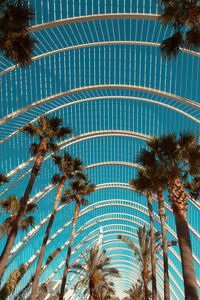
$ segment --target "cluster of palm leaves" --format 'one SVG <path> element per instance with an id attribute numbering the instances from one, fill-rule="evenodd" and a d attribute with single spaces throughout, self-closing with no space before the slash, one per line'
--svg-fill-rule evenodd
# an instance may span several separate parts
<path id="1" fill-rule="evenodd" d="M 164 40 L 161 44 L 161 52 L 165 55 L 170 59 L 172 57 L 177 55 L 181 48 L 187 48 L 195 50 L 200 48 L 200 8 L 198 0 L 161 0 L 162 6 L 161 11 L 161 15 L 160 20 L 165 24 L 171 23 L 174 29 L 174 34 L 170 37 Z"/>
<path id="2" fill-rule="evenodd" d="M 119 271 L 116 268 L 110 267 L 110 257 L 105 256 L 107 250 L 100 251 L 99 246 L 95 246 L 84 254 L 82 254 L 84 262 L 82 263 L 75 263 L 71 266 L 71 270 L 80 275 L 77 281 L 75 286 L 75 290 L 80 289 L 84 289 L 83 295 L 89 295 L 89 300 L 113 300 L 118 298 L 115 295 L 115 291 L 113 287 L 114 285 L 110 278 L 115 277 L 120 277 Z"/>
<path id="3" fill-rule="evenodd" d="M 36 41 L 32 38 L 28 31 L 29 24 L 32 18 L 33 14 L 31 9 L 28 4 L 28 1 L 15 0 L 11 1 L 9 0 L 5 0 L 0 2 L 0 49 L 4 54 L 7 58 L 11 58 L 14 62 L 14 63 L 18 64 L 23 67 L 32 62 L 31 55 L 33 51 Z"/>

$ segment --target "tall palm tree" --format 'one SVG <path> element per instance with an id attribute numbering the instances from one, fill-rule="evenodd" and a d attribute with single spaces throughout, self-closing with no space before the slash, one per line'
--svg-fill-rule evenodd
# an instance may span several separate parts
<path id="1" fill-rule="evenodd" d="M 61 127 L 62 121 L 57 117 L 53 117 L 41 116 L 39 119 L 38 124 L 34 125 L 30 124 L 25 125 L 19 132 L 27 132 L 33 137 L 39 138 L 39 144 L 33 143 L 30 149 L 32 154 L 36 155 L 35 163 L 32 169 L 31 176 L 23 197 L 21 200 L 19 210 L 17 215 L 15 219 L 10 233 L 8 236 L 6 244 L 0 258 L 0 279 L 4 271 L 5 266 L 10 254 L 11 249 L 14 243 L 17 233 L 19 229 L 25 212 L 29 197 L 33 187 L 36 178 L 39 173 L 42 164 L 45 156 L 47 152 L 52 151 L 56 151 L 59 149 L 58 145 L 54 143 L 54 140 L 64 137 L 72 132 L 69 128 Z"/>
<path id="2" fill-rule="evenodd" d="M 199 299 L 194 264 L 192 254 L 191 243 L 187 217 L 187 199 L 185 190 L 181 180 L 188 174 L 193 175 L 199 174 L 200 158 L 200 147 L 196 141 L 196 135 L 188 133 L 184 133 L 178 138 L 173 134 L 169 134 L 165 136 L 152 138 L 147 144 L 157 157 L 158 163 L 162 169 L 165 169 L 167 174 L 169 197 L 175 219 L 178 240 L 181 254 L 182 267 L 184 282 L 185 294 L 186 300 Z"/>
<path id="3" fill-rule="evenodd" d="M 165 40 L 161 44 L 161 52 L 165 55 L 170 59 L 171 56 L 177 56 L 178 52 L 179 52 L 181 47 L 186 47 L 190 49 L 200 49 L 200 8 L 198 0 L 161 0 L 163 7 L 162 5 L 160 20 L 166 24 L 172 23 L 174 28 L 175 32 L 172 36 Z M 186 24 L 188 28 L 185 33 Z"/>
<path id="4" fill-rule="evenodd" d="M 15 1 L 11 1 L 8 0 L 1 2 L 0 9 L 1 13 L 0 24 L 0 50 L 4 53 L 7 58 L 11 58 L 14 62 L 19 64 L 22 67 L 24 67 L 32 62 L 31 56 L 33 52 L 34 46 L 36 42 L 31 36 L 28 31 L 29 24 L 32 18 L 33 14 L 32 10 L 28 5 L 28 1 L 20 1 L 22 0 Z"/>
<path id="5" fill-rule="evenodd" d="M 144 225 L 143 227 L 138 229 L 137 232 L 139 244 L 139 248 L 138 250 L 138 246 L 134 243 L 128 238 L 124 236 L 120 235 L 117 237 L 123 241 L 133 250 L 136 257 L 141 267 L 141 276 L 143 281 L 144 291 L 144 299 L 147 300 L 149 299 L 149 294 L 148 285 L 151 279 L 151 273 L 149 268 L 151 256 L 151 250 L 150 233 L 150 229 L 147 233 L 146 231 L 146 227 Z M 160 249 L 161 246 L 160 241 L 160 233 L 157 231 L 155 234 L 155 250 L 154 254 L 156 257 L 156 255 Z"/>
<path id="6" fill-rule="evenodd" d="M 36 270 L 33 283 L 32 292 L 30 298 L 31 300 L 36 299 L 38 285 L 39 283 L 39 279 L 41 271 L 43 258 L 50 232 L 56 214 L 57 208 L 60 202 L 61 197 L 64 186 L 67 179 L 72 179 L 77 178 L 86 179 L 86 175 L 83 172 L 84 168 L 82 163 L 80 159 L 78 158 L 74 159 L 69 153 L 65 152 L 63 157 L 56 155 L 53 156 L 55 164 L 57 165 L 59 169 L 62 173 L 61 175 L 57 174 L 55 174 L 52 178 L 52 183 L 54 184 L 58 184 L 58 188 L 57 193 L 55 199 L 53 208 L 42 244 L 39 257 L 37 264 Z"/>
<path id="7" fill-rule="evenodd" d="M 128 298 L 125 299 L 130 300 L 143 300 L 143 286 L 142 282 L 138 281 L 140 282 L 137 282 L 133 284 L 132 285 L 130 289 L 125 291 L 124 292 L 128 294 Z"/>
<path id="8" fill-rule="evenodd" d="M 20 281 L 23 276 L 26 272 L 27 270 L 27 266 L 24 264 L 23 264 L 18 268 L 14 270 L 14 271 L 10 273 L 9 277 L 5 283 L 0 291 L 0 299 L 3 300 L 7 299 L 8 296 L 13 292 L 14 292 L 16 286 Z"/>
<path id="9" fill-rule="evenodd" d="M 163 190 L 167 189 L 168 179 L 167 181 L 166 170 L 163 168 L 158 166 L 158 163 L 156 159 L 155 153 L 143 149 L 140 153 L 137 161 L 143 166 L 143 171 L 138 172 L 138 180 L 140 184 L 138 188 L 143 187 L 146 185 L 153 193 L 157 193 L 157 197 L 159 208 L 159 215 L 161 223 L 162 236 L 163 250 L 164 272 L 164 300 L 170 300 L 169 276 L 168 269 L 168 257 L 167 248 L 166 225 L 165 223 L 166 219 L 164 201 L 164 197 Z"/>
<path id="10" fill-rule="evenodd" d="M 0 223 L 0 232 L 3 236 L 7 234 L 8 235 L 10 234 L 13 222 L 18 212 L 20 205 L 20 201 L 22 200 L 17 199 L 14 195 L 10 195 L 9 197 L 4 200 L 0 201 L 0 206 L 6 214 L 10 214 L 11 215 L 7 217 L 1 225 Z M 28 216 L 28 214 L 34 211 L 37 207 L 37 205 L 33 203 L 29 203 L 26 207 L 25 214 L 22 221 L 20 226 L 20 230 L 25 231 L 27 230 L 29 226 L 33 227 L 34 221 L 34 220 L 33 216 Z"/>
<path id="11" fill-rule="evenodd" d="M 107 250 L 100 251 L 98 246 L 95 246 L 89 250 L 84 256 L 83 254 L 84 263 L 80 264 L 75 263 L 71 266 L 71 270 L 75 270 L 75 272 L 81 274 L 82 278 L 77 280 L 75 287 L 76 290 L 81 287 L 85 288 L 84 295 L 88 294 L 90 295 L 89 299 L 92 300 L 100 299 L 101 292 L 100 291 L 103 285 L 105 286 L 105 282 L 107 282 L 112 277 L 120 277 L 119 271 L 117 269 L 110 266 L 111 261 L 110 257 L 105 256 Z"/>
<path id="12" fill-rule="evenodd" d="M 65 190 L 64 195 L 62 199 L 63 202 L 74 201 L 76 202 L 74 213 L 74 216 L 72 222 L 72 228 L 71 235 L 68 248 L 65 267 L 62 280 L 61 290 L 59 299 L 62 300 L 64 295 L 65 287 L 69 265 L 73 243 L 74 240 L 76 223 L 78 218 L 81 204 L 86 205 L 87 205 L 87 201 L 85 198 L 95 191 L 95 185 L 94 185 L 90 183 L 92 181 L 78 179 L 77 180 L 70 183 L 71 189 L 69 189 Z"/>
<path id="13" fill-rule="evenodd" d="M 154 187 L 152 183 L 151 176 L 149 179 L 145 173 L 145 170 L 140 171 L 138 171 L 137 178 L 130 181 L 130 185 L 135 188 L 136 191 L 140 193 L 146 193 L 147 197 L 148 208 L 150 221 L 150 229 L 151 237 L 150 241 L 151 245 L 150 249 L 151 251 L 151 258 L 152 278 L 152 299 L 155 300 L 157 299 L 157 295 L 156 274 L 156 267 L 155 248 L 154 227 L 153 223 L 153 219 L 152 198 L 152 188 Z"/>

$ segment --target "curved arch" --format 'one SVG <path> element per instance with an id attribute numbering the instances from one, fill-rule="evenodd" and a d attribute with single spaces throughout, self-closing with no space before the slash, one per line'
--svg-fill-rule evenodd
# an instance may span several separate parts
<path id="1" fill-rule="evenodd" d="M 99 223 L 98 218 L 100 218 L 103 216 L 101 215 L 92 219 L 92 224 L 90 224 L 90 222 L 91 220 L 86 223 L 81 227 L 79 229 L 76 235 L 77 237 L 78 235 L 78 234 Z M 71 220 L 70 220 L 61 228 L 53 235 L 50 237 L 47 243 L 47 247 L 55 237 L 63 230 L 73 221 Z M 33 263 L 39 254 L 40 252 L 40 247 L 36 252 L 29 260 L 27 263 L 30 265 Z M 111 213 L 113 214 L 109 214 L 109 217 L 116 214 L 117 216 L 117 220 L 124 220 L 123 215 L 122 213 Z M 167 226 L 167 231 L 175 238 L 176 238 L 176 234 L 170 229 L 168 225 Z M 82 210 L 79 217 L 83 216 L 83 215 L 88 213 L 86 209 L 86 211 Z M 134 219 L 141 219 L 137 216 L 133 216 L 128 214 L 124 214 L 127 216 L 129 215 L 130 216 Z M 194 259 L 196 260 L 199 265 L 200 263 L 200 262 L 196 256 L 194 254 Z M 147 221 L 146 221 L 142 219 L 142 222 L 146 224 L 148 228 L 149 223 L 148 225 Z M 127 221 L 135 223 L 135 221 L 131 221 L 131 219 L 126 219 L 126 221 Z M 23 241 L 19 242 L 25 246 L 25 244 Z M 154 218 L 155 221 L 159 222 L 159 220 L 157 220 Z M 122 218 L 118 216 L 122 214 Z M 95 224 L 94 220 L 97 219 L 96 223 Z M 98 209 L 100 207 L 98 207 L 94 209 Z M 19 243 L 15 248 L 18 246 L 19 248 Z M 178 257 L 180 262 L 180 259 L 177 255 L 177 259 Z M 14 248 L 12 253 L 13 255 L 14 250 Z M 116 218 L 111 218 L 112 220 Z M 20 251 L 23 249 L 22 247 Z M 14 256 L 13 260 L 15 258 Z M 107 215 L 102 215 L 105 216 Z M 107 220 L 110 218 L 106 219 Z M 104 219 L 103 222 L 105 221 Z"/>
<path id="2" fill-rule="evenodd" d="M 155 100 L 146 98 L 143 98 L 131 96 L 107 96 L 106 99 L 107 100 L 124 99 L 142 101 L 156 104 L 170 109 L 178 113 L 179 113 L 195 122 L 198 124 L 200 124 L 200 120 L 187 113 L 182 110 L 171 105 L 167 104 L 163 102 L 159 102 Z M 87 98 L 64 104 L 57 107 L 44 113 L 43 115 L 47 115 L 56 111 L 64 108 L 70 106 L 82 103 L 99 100 L 105 100 L 105 96 L 103 97 L 99 96 L 101 97 L 95 97 Z M 18 130 L 16 130 L 5 138 L 0 141 L 0 144 L 2 144 L 14 136 L 18 133 Z M 32 123 L 31 124 L 35 122 L 39 119 L 40 116 L 38 116 L 28 123 Z"/>
<path id="3" fill-rule="evenodd" d="M 42 58 L 60 53 L 73 50 L 91 47 L 101 46 L 112 45 L 138 45 L 143 46 L 160 47 L 160 44 L 158 43 L 149 42 L 139 41 L 115 41 L 111 40 L 109 41 L 105 41 L 89 43 L 90 42 L 83 44 L 79 44 L 71 46 L 65 47 L 58 49 L 46 52 L 39 55 L 33 57 L 32 60 L 35 61 Z M 180 48 L 183 53 L 187 53 L 195 56 L 200 57 L 200 53 L 190 50 L 184 48 Z M 18 65 L 13 65 L 0 72 L 0 76 L 9 72 L 15 69 Z"/>
<path id="4" fill-rule="evenodd" d="M 16 111 L 3 117 L 0 121 L 0 126 L 8 121 L 13 119 L 18 116 L 34 108 L 42 105 L 42 104 L 50 102 L 66 96 L 83 92 L 105 89 L 111 89 L 130 90 L 148 93 L 153 94 L 167 98 L 185 104 L 198 110 L 200 110 L 200 104 L 193 101 L 171 93 L 159 90 L 146 87 L 132 85 L 114 84 L 104 84 L 100 85 L 86 86 L 70 90 L 57 94 L 44 98 L 38 101 L 23 107 L 23 108 L 19 109 Z"/>
<path id="5" fill-rule="evenodd" d="M 48 221 L 50 217 L 51 213 L 46 217 L 41 221 L 41 222 L 37 224 L 37 226 L 28 233 L 12 250 L 10 256 L 10 257 L 16 252 L 20 249 L 22 250 L 30 240 Z M 96 205 L 97 206 L 95 209 L 99 209 L 99 203 L 100 202 L 89 205 L 86 209 L 81 210 L 80 217 L 86 213 L 87 215 L 87 208 L 93 209 L 92 207 Z M 200 240 L 200 236 L 196 230 L 194 230 L 194 228 L 189 225 L 190 230 L 191 230 L 196 237 Z M 167 231 L 171 233 L 174 238 L 176 238 L 175 232 L 173 232 L 167 225 Z M 98 189 L 107 188 L 111 186 L 109 185 L 111 184 L 107 185 L 103 184 L 105 185 L 98 186 Z M 47 245 L 56 237 L 57 233 L 55 233 L 48 241 Z M 123 185 L 121 186 L 119 185 L 120 188 L 128 188 L 132 190 L 134 190 L 128 185 Z M 158 222 L 159 223 L 160 222 L 159 218 L 155 213 L 154 218 L 154 220 Z M 68 204 L 64 204 L 59 207 L 58 206 L 57 212 L 63 208 Z M 142 207 L 147 211 L 147 207 L 137 203 L 133 203 L 136 204 Z M 110 205 L 113 205 L 112 200 L 108 200 L 106 201 L 102 201 L 103 203 L 106 202 L 110 202 Z M 165 203 L 165 207 L 170 211 L 171 211 L 170 207 Z M 157 200 L 157 198 L 153 196 L 153 200 Z M 67 224 L 71 224 L 71 220 L 67 223 Z M 102 207 L 107 205 L 103 204 L 102 203 Z M 131 201 L 124 200 L 126 201 L 131 203 Z M 149 213 L 145 212 L 146 216 L 147 215 Z M 66 224 L 62 227 L 67 227 Z M 9 262 L 11 263 L 12 261 L 15 257 Z M 59 234 L 61 230 L 62 229 L 59 229 Z M 115 184 L 115 188 L 118 187 Z M 144 209 L 143 211 L 141 210 L 144 214 Z M 119 200 L 122 201 L 124 201 L 123 200 Z M 200 260 L 199 263 L 200 265 Z"/>

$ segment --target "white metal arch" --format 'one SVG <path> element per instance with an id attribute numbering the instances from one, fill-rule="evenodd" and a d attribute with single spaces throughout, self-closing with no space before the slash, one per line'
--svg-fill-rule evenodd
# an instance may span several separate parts
<path id="1" fill-rule="evenodd" d="M 180 109 L 175 107 L 170 104 L 167 104 L 163 102 L 160 102 L 156 100 L 145 98 L 136 97 L 130 96 L 107 96 L 106 99 L 104 95 L 104 97 L 98 96 L 100 97 L 94 97 L 78 100 L 68 103 L 59 106 L 44 113 L 43 115 L 47 115 L 56 111 L 64 108 L 70 106 L 82 103 L 99 100 L 109 100 L 122 99 L 137 100 L 151 103 L 168 108 L 178 113 L 179 113 L 195 122 L 198 124 L 200 124 L 200 120 L 189 114 Z M 0 144 L 2 144 L 14 136 L 18 133 L 18 129 L 10 134 L 5 138 L 0 141 Z M 32 123 L 31 124 L 35 122 L 39 119 L 40 116 L 38 116 L 28 123 Z"/>
<path id="2" fill-rule="evenodd" d="M 90 43 L 89 42 L 85 44 L 79 44 L 67 47 L 62 47 L 62 48 L 46 52 L 43 53 L 39 55 L 33 57 L 32 60 L 35 61 L 42 58 L 60 53 L 73 50 L 90 47 L 102 46 L 109 45 L 138 45 L 143 46 L 160 47 L 160 44 L 158 43 L 149 42 L 141 41 L 128 41 L 130 40 L 122 41 L 115 41 L 111 40 L 113 41 L 102 41 Z M 198 52 L 192 51 L 187 49 L 181 48 L 181 51 L 184 53 L 190 54 L 195 56 L 200 57 L 200 53 Z M 13 70 L 17 67 L 20 67 L 17 65 L 13 65 L 0 72 L 0 76 L 9 72 Z"/>
<path id="3" fill-rule="evenodd" d="M 58 99 L 70 95 L 89 91 L 105 89 L 110 89 L 129 90 L 143 92 L 148 93 L 167 98 L 185 104 L 198 110 L 200 110 L 200 103 L 193 101 L 171 93 L 160 90 L 154 89 L 152 88 L 133 85 L 113 84 L 103 84 L 101 85 L 86 86 L 78 88 L 77 88 L 70 90 L 57 94 L 44 98 L 38 101 L 23 107 L 23 108 L 17 110 L 3 117 L 0 121 L 0 125 L 1 125 L 30 110 L 41 105 Z"/>

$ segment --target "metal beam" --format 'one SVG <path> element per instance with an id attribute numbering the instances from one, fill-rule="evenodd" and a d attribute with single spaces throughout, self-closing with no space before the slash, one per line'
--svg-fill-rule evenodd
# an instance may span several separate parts
<path id="1" fill-rule="evenodd" d="M 91 91 L 95 90 L 108 89 L 130 90 L 136 91 L 153 94 L 163 97 L 185 104 L 198 110 L 200 110 L 200 103 L 195 102 L 183 97 L 172 94 L 168 92 L 163 91 L 147 87 L 138 86 L 134 85 L 112 84 L 104 84 L 100 85 L 86 86 L 70 90 L 63 92 L 47 97 L 23 107 L 23 108 L 17 110 L 12 113 L 5 116 L 1 119 L 0 120 L 0 126 L 8 121 L 13 119 L 18 116 L 34 108 L 58 99 L 61 98 L 74 94 Z"/>

